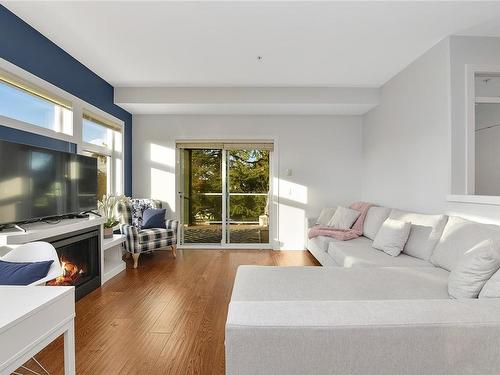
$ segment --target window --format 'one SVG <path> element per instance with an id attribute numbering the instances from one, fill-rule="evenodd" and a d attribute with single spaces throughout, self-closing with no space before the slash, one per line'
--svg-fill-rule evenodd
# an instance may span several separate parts
<path id="1" fill-rule="evenodd" d="M 83 120 L 83 142 L 88 143 L 107 148 L 111 148 L 113 141 L 113 135 L 114 131 L 109 127 L 98 122 L 97 120 L 93 119 L 87 115 L 84 115 Z"/>
<path id="2" fill-rule="evenodd" d="M 84 111 L 82 122 L 82 140 L 84 153 L 97 158 L 98 166 L 98 196 L 100 200 L 104 194 L 111 195 L 123 194 L 123 175 L 122 152 L 122 138 L 123 136 L 121 126 L 107 119 L 103 118 L 88 111 Z"/>
<path id="3" fill-rule="evenodd" d="M 73 116 L 71 103 L 56 97 L 45 92 L 41 89 L 32 85 L 25 83 L 19 78 L 0 72 L 0 115 L 12 119 L 31 125 L 47 129 L 52 131 L 69 135 L 73 135 Z"/>
<path id="4" fill-rule="evenodd" d="M 111 188 L 110 167 L 111 164 L 109 156 L 88 152 L 84 152 L 85 155 L 93 157 L 97 159 L 97 196 L 99 200 L 105 195 L 111 192 Z"/>
<path id="5" fill-rule="evenodd" d="M 33 78 L 29 75 L 23 75 L 19 76 L 0 68 L 0 121 L 1 125 L 44 136 L 58 139 L 75 144 L 79 153 L 97 158 L 98 168 L 98 195 L 100 200 L 104 194 L 113 195 L 122 195 L 124 187 L 123 122 L 110 115 L 63 91 L 40 79 Z"/>
<path id="6" fill-rule="evenodd" d="M 484 74 L 476 72 L 475 77 L 474 142 L 474 194 L 479 195 L 500 196 L 500 173 L 497 167 L 500 162 L 500 121 L 500 74 Z"/>

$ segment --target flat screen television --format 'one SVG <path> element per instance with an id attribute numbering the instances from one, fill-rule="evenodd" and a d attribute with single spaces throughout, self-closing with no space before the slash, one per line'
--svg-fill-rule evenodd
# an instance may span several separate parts
<path id="1" fill-rule="evenodd" d="M 97 209 L 97 159 L 90 157 L 5 141 L 0 141 L 0 226 L 40 219 L 78 213 Z"/>

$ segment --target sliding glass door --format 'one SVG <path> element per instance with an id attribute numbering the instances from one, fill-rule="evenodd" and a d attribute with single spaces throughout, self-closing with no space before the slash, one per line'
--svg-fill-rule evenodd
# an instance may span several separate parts
<path id="1" fill-rule="evenodd" d="M 220 244 L 223 237 L 222 230 L 223 218 L 222 163 L 222 149 L 182 149 L 180 154 L 181 174 L 180 178 L 182 187 L 180 191 L 182 204 L 181 209 L 181 244 Z"/>
<path id="2" fill-rule="evenodd" d="M 226 236 L 227 243 L 269 243 L 269 151 L 258 149 L 243 150 L 226 150 L 227 180 L 227 219 Z"/>
<path id="3" fill-rule="evenodd" d="M 181 245 L 240 244 L 268 244 L 270 216 L 269 204 L 270 184 L 270 166 L 271 150 L 269 146 L 261 147 L 257 144 L 237 145 L 204 144 L 203 146 L 189 145 L 179 148 L 180 173 L 179 178 L 179 189 L 181 225 Z"/>

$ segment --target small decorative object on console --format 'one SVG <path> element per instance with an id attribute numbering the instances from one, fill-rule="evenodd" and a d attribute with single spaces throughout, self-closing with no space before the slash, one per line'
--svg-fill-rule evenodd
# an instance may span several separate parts
<path id="1" fill-rule="evenodd" d="M 102 200 L 98 201 L 98 207 L 99 213 L 107 220 L 104 224 L 104 238 L 113 238 L 113 228 L 119 224 L 119 221 L 116 215 L 116 209 L 119 203 L 123 203 L 128 199 L 124 196 L 111 196 L 103 195 Z"/>

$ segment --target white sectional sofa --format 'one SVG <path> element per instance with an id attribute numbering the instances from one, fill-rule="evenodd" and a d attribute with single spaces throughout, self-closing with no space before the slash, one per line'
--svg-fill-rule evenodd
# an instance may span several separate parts
<path id="1" fill-rule="evenodd" d="M 448 219 L 446 215 L 431 215 L 408 212 L 382 207 L 372 207 L 368 211 L 364 224 L 363 236 L 350 241 L 340 241 L 333 238 L 324 236 L 308 239 L 307 248 L 323 266 L 364 267 L 384 267 L 388 266 L 417 267 L 434 267 L 430 261 L 433 251 L 440 239 Z M 382 223 L 388 218 L 412 222 L 412 229 L 410 235 L 402 254 L 396 257 L 391 256 L 372 247 L 372 243 Z M 308 229 L 315 224 L 316 219 L 308 219 Z"/>
<path id="2" fill-rule="evenodd" d="M 476 223 L 460 218 L 441 215 L 426 215 L 372 206 L 365 220 L 363 237 L 344 242 L 321 236 L 308 241 L 308 249 L 324 267 L 281 267 L 241 266 L 237 272 L 226 324 L 226 371 L 228 375 L 266 374 L 405 375 L 428 374 L 481 375 L 500 373 L 500 298 L 450 299 L 448 292 L 448 276 L 462 254 L 483 239 L 500 240 L 500 227 Z M 384 220 L 390 217 L 412 222 L 411 232 L 403 252 L 396 258 L 370 246 Z"/>

